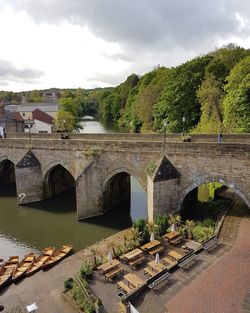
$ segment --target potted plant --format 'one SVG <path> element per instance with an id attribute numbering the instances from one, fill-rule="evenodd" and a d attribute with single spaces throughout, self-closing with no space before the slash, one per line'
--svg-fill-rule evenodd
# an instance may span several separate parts
<path id="1" fill-rule="evenodd" d="M 96 313 L 103 313 L 104 311 L 104 306 L 100 298 L 98 296 L 95 303 L 95 309 Z"/>

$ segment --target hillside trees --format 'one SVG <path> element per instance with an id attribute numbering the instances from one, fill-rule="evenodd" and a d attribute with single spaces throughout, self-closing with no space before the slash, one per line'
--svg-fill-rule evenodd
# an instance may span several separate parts
<path id="1" fill-rule="evenodd" d="M 201 105 L 201 117 L 195 131 L 197 133 L 216 133 L 222 130 L 222 104 L 221 104 L 224 93 L 221 82 L 217 80 L 213 74 L 207 74 L 205 79 L 197 91 L 197 96 L 198 100 Z"/>
<path id="2" fill-rule="evenodd" d="M 225 87 L 226 95 L 223 101 L 224 109 L 224 124 L 227 132 L 233 132 L 237 133 L 250 132 L 250 55 L 239 62 L 232 70 L 230 74 L 227 78 L 228 83 Z"/>
<path id="3" fill-rule="evenodd" d="M 185 116 L 185 129 L 186 131 L 190 129 L 199 121 L 200 115 L 200 105 L 196 95 L 196 91 L 202 82 L 205 72 L 205 68 L 211 59 L 211 57 L 204 57 L 198 58 L 188 62 L 172 70 L 166 81 L 166 85 L 160 100 L 155 106 L 154 114 L 155 122 L 155 129 L 163 129 L 162 122 L 166 117 L 168 121 L 168 126 L 167 131 L 177 133 L 182 131 L 183 127 L 182 117 Z"/>

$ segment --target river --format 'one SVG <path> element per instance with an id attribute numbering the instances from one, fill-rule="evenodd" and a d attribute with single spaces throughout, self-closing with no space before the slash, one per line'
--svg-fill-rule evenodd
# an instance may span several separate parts
<path id="1" fill-rule="evenodd" d="M 17 255 L 22 256 L 27 253 L 32 251 L 37 252 L 48 246 L 52 246 L 59 247 L 63 244 L 68 243 L 74 246 L 75 251 L 78 251 L 131 225 L 133 220 L 141 217 L 146 218 L 147 214 L 146 209 L 147 205 L 146 200 L 146 194 L 139 183 L 131 176 L 131 202 L 130 206 L 124 205 L 116 208 L 101 216 L 82 221 L 76 221 L 75 190 L 69 190 L 57 196 L 42 202 L 20 206 L 16 205 L 15 187 L 11 188 L 0 188 L 0 258 L 6 259 L 11 255 Z M 83 127 L 81 133 L 111 133 L 116 131 L 106 128 L 97 121 L 84 121 L 81 123 Z"/>

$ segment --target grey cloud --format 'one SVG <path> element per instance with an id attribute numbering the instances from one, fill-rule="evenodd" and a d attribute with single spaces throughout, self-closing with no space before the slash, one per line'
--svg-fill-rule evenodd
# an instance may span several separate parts
<path id="1" fill-rule="evenodd" d="M 0 75 L 1 85 L 6 85 L 10 81 L 30 83 L 33 83 L 41 77 L 44 73 L 44 72 L 39 70 L 28 68 L 19 68 L 15 67 L 12 63 L 6 60 L 1 60 L 0 58 Z"/>
<path id="2" fill-rule="evenodd" d="M 60 23 L 64 21 L 87 26 L 98 36 L 106 40 L 120 43 L 128 47 L 136 47 L 141 48 L 145 47 L 150 50 L 155 50 L 155 47 L 162 46 L 169 49 L 174 45 L 185 47 L 197 45 L 202 41 L 214 37 L 222 37 L 236 35 L 240 35 L 238 31 L 239 22 L 236 18 L 236 11 L 246 19 L 250 20 L 250 8 L 248 0 L 212 0 L 208 1 L 192 0 L 138 0 L 134 1 L 130 0 L 93 0 L 89 1 L 77 0 L 70 1 L 66 0 L 49 1 L 45 0 L 8 0 L 16 8 L 25 10 L 38 22 Z"/>

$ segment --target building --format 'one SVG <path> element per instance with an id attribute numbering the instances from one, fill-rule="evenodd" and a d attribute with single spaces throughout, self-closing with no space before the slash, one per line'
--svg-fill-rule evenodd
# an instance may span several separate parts
<path id="1" fill-rule="evenodd" d="M 20 114 L 19 112 L 13 112 L 7 109 L 8 105 L 2 101 L 0 103 L 0 122 L 1 136 L 3 133 L 14 132 L 23 132 L 24 130 L 24 120 Z"/>
<path id="2" fill-rule="evenodd" d="M 15 105 L 7 105 L 7 109 L 13 112 L 19 112 L 22 116 L 24 120 L 32 119 L 32 112 L 38 109 L 43 112 L 49 115 L 53 118 L 55 118 L 57 114 L 59 104 L 57 103 L 23 103 L 25 104 Z"/>
<path id="3" fill-rule="evenodd" d="M 31 133 L 52 133 L 54 129 L 53 118 L 48 114 L 38 109 L 37 109 L 32 112 L 32 122 L 33 126 L 31 128 Z"/>
<path id="4" fill-rule="evenodd" d="M 50 133 L 54 131 L 53 121 L 56 117 L 58 112 L 58 103 L 25 103 L 18 105 L 7 105 L 6 108 L 13 114 L 15 114 L 22 118 L 24 122 L 24 131 L 34 133 Z"/>

